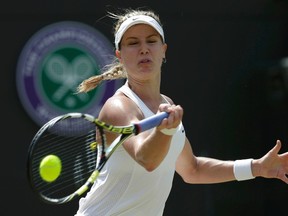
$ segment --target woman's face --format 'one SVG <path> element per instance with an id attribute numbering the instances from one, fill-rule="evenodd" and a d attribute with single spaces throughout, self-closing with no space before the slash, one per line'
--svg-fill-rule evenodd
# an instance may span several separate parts
<path id="1" fill-rule="evenodd" d="M 165 53 L 168 45 L 162 43 L 161 37 L 157 31 L 152 27 L 148 25 L 144 24 L 138 24 L 129 28 L 124 34 L 121 41 L 121 51 L 116 50 L 116 55 L 121 63 L 123 64 L 129 76 L 138 74 L 142 76 L 144 74 L 148 75 L 156 72 L 161 73 L 161 68 L 162 62 L 165 57 Z"/>

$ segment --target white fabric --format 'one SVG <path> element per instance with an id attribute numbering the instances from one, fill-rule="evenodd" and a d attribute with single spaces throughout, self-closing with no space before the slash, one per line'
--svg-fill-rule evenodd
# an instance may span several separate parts
<path id="1" fill-rule="evenodd" d="M 123 146 L 119 146 L 113 154 L 101 172 L 99 177 L 85 197 L 80 199 L 79 204 L 79 209 L 76 216 L 110 216 L 114 215 L 121 216 L 162 216 L 164 211 L 165 203 L 169 195 L 172 185 L 175 169 L 176 159 L 184 147 L 185 137 L 185 133 L 182 123 L 177 132 L 173 137 L 170 149 L 166 157 L 158 168 L 152 172 L 147 172 L 144 168 L 134 161 L 131 157 L 125 150 Z M 139 99 L 126 84 L 124 85 L 117 91 L 121 91 L 134 101 L 144 113 L 145 117 L 148 117 L 155 114 Z"/>
<path id="2" fill-rule="evenodd" d="M 169 129 L 165 128 L 161 130 L 160 131 L 164 134 L 170 136 L 172 136 L 177 132 L 178 128 L 179 127 L 175 128 L 171 128 Z"/>
<path id="3" fill-rule="evenodd" d="M 138 24 L 146 24 L 152 26 L 161 36 L 163 40 L 163 42 L 165 42 L 164 33 L 163 29 L 157 21 L 153 18 L 149 16 L 145 15 L 137 15 L 128 18 L 121 24 L 118 30 L 115 35 L 115 46 L 118 51 L 119 47 L 119 44 L 125 32 L 132 26 Z"/>
<path id="4" fill-rule="evenodd" d="M 234 175 L 236 179 L 236 180 L 240 181 L 247 180 L 255 178 L 252 173 L 251 166 L 252 160 L 254 159 L 243 159 L 241 160 L 236 160 L 234 163 L 233 172 L 234 170 Z"/>

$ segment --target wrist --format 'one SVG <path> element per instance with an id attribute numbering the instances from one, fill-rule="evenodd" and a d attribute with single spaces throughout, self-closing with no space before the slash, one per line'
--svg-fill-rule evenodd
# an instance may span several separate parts
<path id="1" fill-rule="evenodd" d="M 165 128 L 160 130 L 160 132 L 164 134 L 169 136 L 173 136 L 177 131 L 178 127 L 176 128 L 171 128 L 169 129 Z"/>
<path id="2" fill-rule="evenodd" d="M 253 176 L 252 169 L 252 163 L 253 159 L 244 159 L 240 160 L 236 160 L 234 163 L 233 170 L 235 178 L 237 181 L 241 181 L 245 180 L 254 179 L 255 177 Z"/>

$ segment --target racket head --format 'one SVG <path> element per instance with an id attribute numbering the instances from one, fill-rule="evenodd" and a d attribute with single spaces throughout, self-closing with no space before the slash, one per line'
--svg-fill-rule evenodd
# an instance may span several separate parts
<path id="1" fill-rule="evenodd" d="M 43 201 L 50 204 L 59 204 L 66 203 L 76 198 L 85 194 L 92 185 L 99 173 L 96 168 L 105 152 L 105 135 L 101 128 L 96 127 L 94 117 L 88 114 L 76 113 L 68 113 L 54 118 L 41 127 L 32 140 L 28 150 L 27 169 L 28 179 L 33 190 L 39 197 Z M 51 182 L 47 182 L 41 178 L 39 167 L 42 159 L 46 156 L 52 154 L 59 157 L 62 165 L 61 172 L 57 179 Z"/>
<path id="2" fill-rule="evenodd" d="M 76 198 L 84 195 L 91 187 L 97 178 L 100 172 L 117 147 L 130 137 L 154 127 L 158 125 L 164 118 L 168 116 L 168 113 L 160 113 L 140 121 L 136 123 L 124 126 L 116 126 L 110 125 L 88 114 L 76 113 L 69 113 L 54 118 L 41 127 L 32 140 L 28 150 L 27 168 L 30 185 L 36 194 L 45 202 L 51 204 L 61 204 L 69 202 Z M 62 165 L 62 169 L 58 178 L 51 182 L 47 182 L 41 178 L 39 169 L 42 159 L 48 155 L 55 155 L 60 158 Z M 108 149 L 106 145 L 106 134 L 111 133 L 117 134 L 117 138 L 110 143 Z"/>

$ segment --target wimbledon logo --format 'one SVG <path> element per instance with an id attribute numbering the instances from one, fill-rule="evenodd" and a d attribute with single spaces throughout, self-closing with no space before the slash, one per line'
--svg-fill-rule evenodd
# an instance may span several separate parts
<path id="1" fill-rule="evenodd" d="M 92 91 L 87 93 L 75 94 L 77 86 L 85 79 L 94 75 L 100 74 L 100 70 L 106 65 L 112 63 L 114 56 L 113 47 L 109 40 L 102 34 L 95 29 L 89 26 L 79 22 L 67 21 L 55 23 L 45 27 L 32 36 L 25 46 L 21 53 L 18 61 L 16 79 L 19 97 L 25 109 L 30 116 L 37 124 L 41 126 L 54 117 L 69 112 L 79 112 L 88 113 L 97 116 L 104 103 L 115 91 L 123 82 L 123 80 L 116 80 L 105 82 Z"/>

